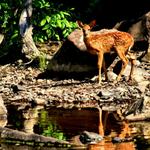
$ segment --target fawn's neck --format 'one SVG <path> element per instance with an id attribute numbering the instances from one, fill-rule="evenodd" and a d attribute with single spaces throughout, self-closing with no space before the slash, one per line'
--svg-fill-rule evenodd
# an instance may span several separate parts
<path id="1" fill-rule="evenodd" d="M 89 33 L 90 31 L 87 30 L 83 30 L 83 39 L 86 44 L 87 39 L 88 41 Z"/>

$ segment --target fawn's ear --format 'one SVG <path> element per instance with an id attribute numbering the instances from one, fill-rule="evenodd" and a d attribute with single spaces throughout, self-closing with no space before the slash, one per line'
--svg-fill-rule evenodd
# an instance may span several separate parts
<path id="1" fill-rule="evenodd" d="M 89 26 L 92 28 L 96 25 L 96 20 L 94 20 L 90 22 Z"/>
<path id="2" fill-rule="evenodd" d="M 84 26 L 82 22 L 78 20 L 77 21 L 78 26 L 82 28 Z"/>

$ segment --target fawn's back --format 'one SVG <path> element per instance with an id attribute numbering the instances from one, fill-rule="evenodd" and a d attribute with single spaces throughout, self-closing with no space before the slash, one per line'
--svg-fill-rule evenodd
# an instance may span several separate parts
<path id="1" fill-rule="evenodd" d="M 99 51 L 103 51 L 103 53 L 109 53 L 113 50 L 118 50 L 124 52 L 122 53 L 127 53 L 128 49 L 133 46 L 134 42 L 133 37 L 129 34 L 125 32 L 118 31 L 118 30 L 111 29 L 109 30 L 105 30 L 96 34 L 95 32 L 90 32 L 84 37 L 84 41 L 86 45 L 89 52 L 93 54 L 95 53 L 96 55 Z"/>

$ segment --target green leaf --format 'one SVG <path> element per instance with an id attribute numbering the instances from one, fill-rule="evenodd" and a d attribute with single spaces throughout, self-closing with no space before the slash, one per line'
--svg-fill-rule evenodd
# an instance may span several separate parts
<path id="1" fill-rule="evenodd" d="M 71 16 L 68 12 L 63 12 L 64 15 Z"/>
<path id="2" fill-rule="evenodd" d="M 58 135 L 58 139 L 61 140 L 63 140 L 63 133 L 59 133 Z"/>
<path id="3" fill-rule="evenodd" d="M 13 39 L 17 37 L 19 35 L 17 33 L 15 34 L 12 36 L 11 35 L 11 39 Z"/>
<path id="4" fill-rule="evenodd" d="M 46 22 L 46 19 L 44 19 L 40 22 L 40 26 L 44 26 Z"/>
<path id="5" fill-rule="evenodd" d="M 60 14 L 56 14 L 57 19 L 61 20 L 59 19 L 61 19 L 61 15 Z"/>
<path id="6" fill-rule="evenodd" d="M 62 25 L 61 23 L 61 20 L 57 20 L 57 25 L 60 29 Z"/>
<path id="7" fill-rule="evenodd" d="M 62 34 L 65 35 L 67 32 L 67 30 L 63 30 Z"/>
<path id="8" fill-rule="evenodd" d="M 61 10 L 60 14 L 62 19 L 64 19 L 65 18 L 63 12 Z"/>
<path id="9" fill-rule="evenodd" d="M 46 32 L 49 38 L 50 37 L 51 37 L 52 32 L 50 31 L 52 30 L 46 30 Z"/>
<path id="10" fill-rule="evenodd" d="M 45 7 L 48 7 L 46 8 L 50 7 L 50 5 L 48 1 L 45 5 Z"/>
<path id="11" fill-rule="evenodd" d="M 50 16 L 46 16 L 46 21 L 49 23 L 51 21 L 51 17 Z"/>
<path id="12" fill-rule="evenodd" d="M 47 36 L 44 36 L 44 40 L 48 40 Z"/>
<path id="13" fill-rule="evenodd" d="M 63 21 L 61 24 L 61 29 L 63 30 L 64 29 L 66 25 L 65 25 Z"/>
<path id="14" fill-rule="evenodd" d="M 70 34 L 67 32 L 63 35 L 64 37 L 65 38 Z"/>
<path id="15" fill-rule="evenodd" d="M 17 37 L 18 37 L 18 32 L 17 29 L 11 37 L 11 39 L 13 39 Z"/>
<path id="16" fill-rule="evenodd" d="M 42 28 L 42 30 L 46 30 L 50 28 L 50 26 L 51 25 L 47 24 Z"/>
<path id="17" fill-rule="evenodd" d="M 55 38 L 58 40 L 60 40 L 60 38 L 58 34 L 55 34 Z"/>
<path id="18" fill-rule="evenodd" d="M 41 38 L 38 38 L 38 42 L 39 41 L 43 43 L 45 41 Z"/>
<path id="19" fill-rule="evenodd" d="M 75 8 L 70 8 L 70 10 L 75 10 Z"/>
<path id="20" fill-rule="evenodd" d="M 55 23 L 51 23 L 50 25 L 55 28 L 57 27 Z"/>
<path id="21" fill-rule="evenodd" d="M 44 7 L 43 6 L 43 3 L 39 1 L 40 8 Z"/>
<path id="22" fill-rule="evenodd" d="M 70 24 L 67 20 L 65 21 L 66 27 L 71 28 L 71 25 Z"/>

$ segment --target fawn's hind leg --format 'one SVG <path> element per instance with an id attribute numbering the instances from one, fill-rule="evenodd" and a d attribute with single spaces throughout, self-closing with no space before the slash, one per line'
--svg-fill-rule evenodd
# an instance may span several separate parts
<path id="1" fill-rule="evenodd" d="M 120 72 L 118 76 L 117 77 L 117 81 L 120 81 L 122 75 L 128 63 L 128 60 L 126 56 L 125 55 L 124 51 L 120 51 L 122 50 L 118 51 L 117 50 L 118 55 L 122 61 L 122 67 Z"/>
<path id="2" fill-rule="evenodd" d="M 136 64 L 136 56 L 132 53 L 128 53 L 129 59 L 131 63 L 131 69 L 129 77 L 129 80 L 132 80 L 133 73 L 134 71 L 134 67 Z"/>
<path id="3" fill-rule="evenodd" d="M 108 78 L 107 71 L 106 67 L 105 58 L 103 58 L 103 62 L 102 65 L 105 76 L 105 79 L 107 82 Z"/>

